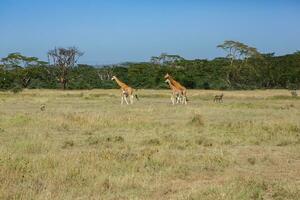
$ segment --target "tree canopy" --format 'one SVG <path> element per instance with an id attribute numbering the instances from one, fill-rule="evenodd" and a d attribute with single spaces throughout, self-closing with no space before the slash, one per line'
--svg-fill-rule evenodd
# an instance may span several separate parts
<path id="1" fill-rule="evenodd" d="M 0 66 L 0 89 L 4 90 L 11 89 L 15 87 L 28 88 L 48 88 L 53 89 L 57 88 L 80 89 L 107 88 L 114 88 L 117 86 L 111 81 L 111 77 L 115 75 L 128 84 L 136 88 L 168 88 L 163 78 L 166 73 L 170 74 L 177 80 L 188 88 L 221 89 L 245 89 L 268 88 L 283 88 L 298 89 L 300 86 L 300 52 L 298 51 L 292 54 L 277 56 L 273 53 L 266 53 L 262 54 L 254 47 L 249 46 L 240 42 L 228 40 L 216 47 L 223 49 L 226 54 L 225 57 L 221 57 L 210 60 L 204 59 L 187 60 L 178 55 L 172 55 L 164 53 L 158 56 L 153 56 L 149 62 L 133 63 L 129 62 L 111 66 L 99 67 L 83 64 L 76 65 L 78 58 L 83 54 L 76 48 L 64 48 L 51 50 L 48 54 L 52 59 L 50 63 L 44 62 L 34 57 L 27 57 L 18 53 L 13 53 L 1 59 Z"/>

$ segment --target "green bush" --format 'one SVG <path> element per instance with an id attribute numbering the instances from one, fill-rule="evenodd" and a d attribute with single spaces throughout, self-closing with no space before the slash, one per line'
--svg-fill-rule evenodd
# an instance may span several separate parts
<path id="1" fill-rule="evenodd" d="M 19 85 L 15 85 L 11 90 L 12 92 L 16 94 L 17 93 L 22 92 L 23 88 L 23 87 Z"/>

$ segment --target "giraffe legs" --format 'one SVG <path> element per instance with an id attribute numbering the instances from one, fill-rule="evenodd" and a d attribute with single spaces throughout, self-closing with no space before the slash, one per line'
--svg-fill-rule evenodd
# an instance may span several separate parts
<path id="1" fill-rule="evenodd" d="M 172 105 L 175 105 L 175 99 L 173 94 L 172 93 L 171 98 Z"/>
<path id="2" fill-rule="evenodd" d="M 126 91 L 122 90 L 121 99 L 121 105 L 123 105 L 125 99 L 125 101 L 128 106 L 128 99 L 127 101 L 128 93 Z"/>
<path id="3" fill-rule="evenodd" d="M 134 96 L 132 95 L 130 95 L 130 103 L 133 104 L 133 102 Z"/>
<path id="4" fill-rule="evenodd" d="M 121 104 L 123 104 L 124 100 L 128 106 L 129 102 L 130 104 L 134 104 L 133 103 L 134 96 L 132 95 L 130 95 L 129 100 L 128 102 L 127 95 L 123 94 L 125 95 L 122 95 L 121 100 Z"/>
<path id="5" fill-rule="evenodd" d="M 185 104 L 186 106 L 187 102 L 186 96 L 183 96 L 182 99 L 182 104 Z"/>
<path id="6" fill-rule="evenodd" d="M 181 101 L 181 96 L 178 94 L 176 94 L 176 104 L 180 103 Z"/>
<path id="7" fill-rule="evenodd" d="M 125 96 L 124 94 L 123 97 L 127 105 L 129 104 L 127 98 L 126 94 Z"/>
<path id="8" fill-rule="evenodd" d="M 186 98 L 183 94 L 177 93 L 176 96 L 176 104 L 186 104 Z"/>
<path id="9" fill-rule="evenodd" d="M 184 96 L 178 93 L 173 93 L 171 96 L 171 101 L 173 105 L 178 104 L 184 104 Z"/>
<path id="10" fill-rule="evenodd" d="M 182 97 L 182 104 L 186 104 L 185 105 L 187 104 L 187 100 L 186 91 L 182 91 L 182 95 L 181 93 Z"/>
<path id="11" fill-rule="evenodd" d="M 186 106 L 187 102 L 187 99 L 185 95 L 181 94 L 174 94 L 171 96 L 171 100 L 174 106 L 174 104 L 185 104 Z"/>
<path id="12" fill-rule="evenodd" d="M 121 98 L 121 105 L 125 104 L 124 103 L 124 100 L 128 106 L 129 102 L 131 104 L 133 104 L 134 99 L 134 95 L 133 94 L 129 94 L 127 91 L 123 90 L 122 89 Z M 129 96 L 129 100 L 128 102 L 128 98 Z"/>
<path id="13" fill-rule="evenodd" d="M 124 101 L 124 96 L 122 94 L 121 99 L 121 105 L 123 105 Z"/>
<path id="14" fill-rule="evenodd" d="M 121 104 L 122 106 L 125 100 L 126 104 L 128 104 L 128 102 L 126 94 L 123 93 L 121 96 Z"/>

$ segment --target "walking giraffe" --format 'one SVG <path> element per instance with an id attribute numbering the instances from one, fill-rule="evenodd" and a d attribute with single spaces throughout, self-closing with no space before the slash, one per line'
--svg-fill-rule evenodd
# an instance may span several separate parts
<path id="1" fill-rule="evenodd" d="M 125 99 L 126 104 L 128 104 L 127 98 L 129 95 L 130 101 L 130 103 L 133 104 L 133 102 L 134 96 L 135 96 L 138 101 L 138 96 L 133 94 L 134 89 L 130 87 L 126 84 L 121 81 L 115 76 L 113 76 L 111 80 L 117 81 L 116 82 L 120 87 L 122 92 L 121 93 L 121 103 L 122 105 Z"/>
<path id="2" fill-rule="evenodd" d="M 171 101 L 174 106 L 175 102 L 177 104 L 181 102 L 182 100 L 182 94 L 181 90 L 177 89 L 174 85 L 173 86 L 168 78 L 167 80 L 164 81 L 169 84 L 171 91 L 172 89 Z"/>
<path id="3" fill-rule="evenodd" d="M 187 104 L 187 97 L 186 95 L 187 91 L 185 87 L 180 84 L 180 83 L 176 81 L 167 73 L 164 78 L 170 81 L 171 84 L 177 89 L 181 91 L 182 101 L 181 100 L 182 104 Z"/>

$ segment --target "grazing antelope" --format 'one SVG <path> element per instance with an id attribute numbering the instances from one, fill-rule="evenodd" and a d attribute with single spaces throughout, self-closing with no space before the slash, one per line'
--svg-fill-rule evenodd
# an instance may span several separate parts
<path id="1" fill-rule="evenodd" d="M 174 106 L 175 102 L 177 104 L 182 102 L 182 94 L 181 90 L 177 89 L 174 85 L 173 86 L 168 78 L 167 80 L 164 81 L 169 84 L 171 91 L 172 89 L 171 101 Z"/>
<path id="2" fill-rule="evenodd" d="M 292 90 L 291 93 L 291 94 L 293 97 L 297 97 L 298 95 L 296 90 Z"/>
<path id="3" fill-rule="evenodd" d="M 182 100 L 181 103 L 183 104 L 187 104 L 187 102 L 188 100 L 186 95 L 187 91 L 185 87 L 180 84 L 180 83 L 176 81 L 167 73 L 164 78 L 167 80 L 171 81 L 170 82 L 176 89 L 181 91 Z"/>
<path id="4" fill-rule="evenodd" d="M 116 81 L 116 83 L 120 86 L 121 90 L 121 103 L 122 105 L 125 100 L 126 104 L 128 104 L 127 97 L 129 97 L 130 103 L 133 104 L 133 101 L 134 97 L 138 100 L 139 100 L 138 96 L 133 94 L 134 90 L 134 89 L 130 87 L 126 84 L 121 81 L 115 76 L 114 76 L 110 79 Z"/>
<path id="5" fill-rule="evenodd" d="M 223 95 L 224 97 L 223 93 L 220 95 L 215 95 L 214 100 L 214 102 L 220 102 L 218 103 L 223 102 Z"/>
<path id="6" fill-rule="evenodd" d="M 46 105 L 45 104 L 41 104 L 40 109 L 41 111 L 45 111 L 46 107 Z"/>

